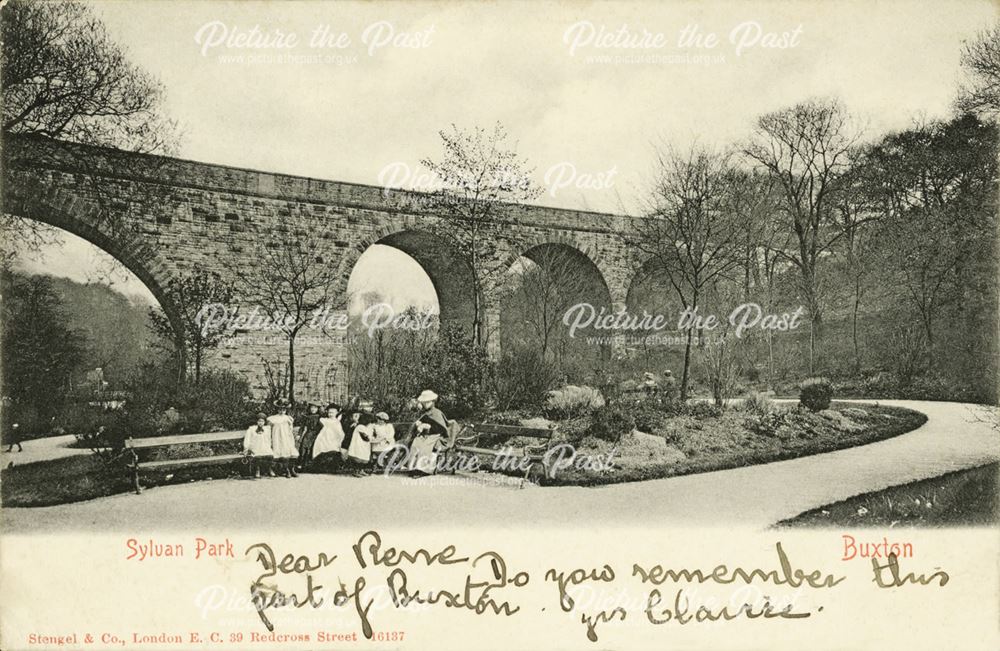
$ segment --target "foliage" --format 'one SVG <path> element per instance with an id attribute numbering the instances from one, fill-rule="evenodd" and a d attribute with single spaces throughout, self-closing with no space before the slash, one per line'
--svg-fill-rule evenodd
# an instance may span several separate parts
<path id="1" fill-rule="evenodd" d="M 124 410 L 124 419 L 114 425 L 130 431 L 126 435 L 135 437 L 204 432 L 241 428 L 253 420 L 253 416 L 263 405 L 251 398 L 252 391 L 248 381 L 232 371 L 214 370 L 204 373 L 198 385 L 178 380 L 175 359 L 166 362 L 145 364 L 133 377 L 130 384 L 131 397 Z"/>
<path id="2" fill-rule="evenodd" d="M 589 435 L 602 440 L 615 443 L 635 428 L 635 419 L 631 409 L 627 405 L 617 402 L 612 402 L 605 405 L 592 413 L 589 427 L 587 431 Z"/>
<path id="3" fill-rule="evenodd" d="M 610 306 L 610 298 L 600 272 L 589 258 L 579 251 L 565 244 L 545 244 L 531 248 L 513 265 L 510 275 L 510 288 L 503 297 L 500 321 L 502 348 L 532 349 L 539 359 L 564 372 L 572 372 L 578 364 L 595 364 L 602 352 L 600 346 L 595 346 L 586 340 L 585 334 L 593 334 L 593 328 L 580 328 L 571 338 L 569 329 L 564 323 L 565 314 L 575 305 L 588 304 L 598 309 Z"/>
<path id="4" fill-rule="evenodd" d="M 495 376 L 496 407 L 502 410 L 511 409 L 540 409 L 550 390 L 560 382 L 560 374 L 553 364 L 544 362 L 534 350 L 520 348 L 503 355 L 497 366 Z"/>
<path id="5" fill-rule="evenodd" d="M 743 425 L 749 430 L 759 435 L 766 436 L 776 436 L 778 429 L 787 423 L 788 417 L 788 412 L 781 410 L 761 412 L 750 412 L 744 420 Z"/>
<path id="6" fill-rule="evenodd" d="M 778 189 L 780 213 L 786 219 L 785 228 L 795 236 L 797 246 L 782 250 L 781 257 L 796 266 L 800 276 L 800 286 L 810 317 L 809 372 L 813 372 L 816 361 L 816 330 L 821 318 L 821 292 L 820 273 L 822 256 L 830 250 L 837 237 L 824 228 L 832 213 L 833 191 L 839 178 L 847 169 L 860 133 L 851 127 L 850 117 L 842 104 L 834 100 L 809 99 L 791 107 L 763 115 L 757 121 L 755 132 L 744 151 L 746 156 L 770 176 Z"/>
<path id="7" fill-rule="evenodd" d="M 561 419 L 585 415 L 599 410 L 605 406 L 605 399 L 597 389 L 587 386 L 568 385 L 563 387 L 549 391 L 548 396 L 544 404 L 544 413 L 548 418 Z"/>
<path id="8" fill-rule="evenodd" d="M 86 348 L 86 340 L 71 326 L 62 302 L 53 289 L 52 279 L 47 276 L 18 276 L 5 271 L 2 275 L 2 328 L 3 384 L 5 393 L 16 408 L 28 410 L 43 419 L 57 412 L 69 390 L 75 375 L 79 370 Z"/>
<path id="9" fill-rule="evenodd" d="M 722 406 L 712 403 L 698 401 L 689 403 L 678 403 L 678 413 L 691 416 L 700 419 L 704 419 L 717 418 L 723 414 L 725 410 Z"/>
<path id="10" fill-rule="evenodd" d="M 740 264 L 743 248 L 739 221 L 730 207 L 730 194 L 732 167 L 728 156 L 703 148 L 694 148 L 685 154 L 671 149 L 659 152 L 655 172 L 656 176 L 648 202 L 647 217 L 637 224 L 635 231 L 624 236 L 626 244 L 648 258 L 649 271 L 659 273 L 667 278 L 684 308 L 696 308 L 705 289 Z M 679 392 L 681 400 L 688 398 L 688 392 L 694 331 L 688 328 Z"/>
<path id="11" fill-rule="evenodd" d="M 824 377 L 807 378 L 800 386 L 800 404 L 813 411 L 821 411 L 829 408 L 833 394 L 833 386 L 830 380 Z"/>
<path id="12" fill-rule="evenodd" d="M 440 397 L 440 406 L 450 418 L 464 418 L 484 412 L 494 401 L 494 369 L 487 356 L 485 349 L 477 345 L 464 328 L 457 326 L 442 327 L 438 338 L 431 347 L 420 367 L 416 369 L 416 375 L 420 380 L 420 386 L 433 389 Z"/>
<path id="13" fill-rule="evenodd" d="M 743 410 L 750 414 L 762 415 L 770 413 L 774 410 L 774 405 L 771 398 L 763 394 L 757 392 L 753 392 L 743 401 L 742 406 Z"/>
<path id="14" fill-rule="evenodd" d="M 348 378 L 350 393 L 374 400 L 377 405 L 394 417 L 397 412 L 406 411 L 407 403 L 423 389 L 421 385 L 424 379 L 420 374 L 421 367 L 432 349 L 438 327 L 417 329 L 379 328 L 369 332 L 358 319 L 352 317 L 348 341 Z M 437 318 L 433 311 L 410 306 L 401 315 L 415 323 L 422 323 Z M 384 298 L 372 291 L 363 297 L 366 307 L 385 302 Z"/>

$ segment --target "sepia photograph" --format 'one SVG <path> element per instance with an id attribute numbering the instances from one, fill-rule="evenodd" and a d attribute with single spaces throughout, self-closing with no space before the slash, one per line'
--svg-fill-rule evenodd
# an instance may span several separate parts
<path id="1" fill-rule="evenodd" d="M 1000 16 L 993 2 L 442 2 L 7 0 L 2 3 L 2 154 L 0 234 L 0 489 L 4 583 L 25 587 L 45 568 L 32 545 L 82 545 L 107 535 L 114 550 L 86 575 L 125 577 L 141 561 L 167 581 L 175 564 L 201 558 L 256 559 L 271 572 L 283 564 L 268 536 L 347 535 L 361 568 L 379 564 L 380 531 L 470 532 L 497 547 L 546 530 L 590 549 L 625 540 L 673 531 L 695 550 L 699 531 L 746 530 L 791 587 L 823 583 L 791 562 L 788 540 L 824 540 L 827 561 L 874 569 L 876 587 L 932 583 L 941 595 L 950 577 L 919 536 L 993 537 L 1000 520 L 1000 417 L 998 413 L 998 139 L 1000 135 Z M 15 615 L 6 600 L 4 648 L 350 648 L 449 648 L 458 638 L 405 639 L 356 619 L 338 634 L 256 639 L 134 630 L 84 639 L 84 629 L 57 635 L 27 613 L 28 596 Z M 626 627 L 626 605 L 579 616 L 560 573 L 551 568 L 562 609 L 586 635 L 530 647 L 661 648 L 667 638 L 604 638 L 605 627 Z M 967 557 L 988 566 L 977 588 L 993 595 L 976 624 L 996 627 L 995 545 Z M 251 587 L 254 628 L 275 634 L 262 594 L 282 594 L 259 578 Z M 437 601 L 399 587 L 389 575 L 390 611 Z M 768 638 L 738 639 L 702 639 L 703 648 L 768 648 Z M 650 622 L 672 597 L 649 588 L 640 610 Z M 659 571 L 637 562 L 618 572 L 660 586 Z M 519 587 L 517 574 L 493 558 L 491 579 Z M 875 635 L 831 648 L 899 648 Z M 500 637 L 486 620 L 477 648 L 498 648 Z M 683 622 L 680 593 L 662 621 Z M 426 566 L 448 562 L 426 549 Z M 909 558 L 925 562 L 907 579 Z"/>

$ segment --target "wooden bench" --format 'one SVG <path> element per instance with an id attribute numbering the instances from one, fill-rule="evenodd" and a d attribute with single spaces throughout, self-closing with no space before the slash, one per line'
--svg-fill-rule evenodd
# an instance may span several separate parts
<path id="1" fill-rule="evenodd" d="M 200 465 L 209 465 L 230 463 L 244 458 L 243 453 L 222 454 L 207 456 L 145 461 L 140 459 L 141 452 L 158 448 L 203 443 L 212 443 L 228 441 L 242 441 L 245 433 L 241 431 L 209 433 L 126 439 L 124 447 L 130 458 L 129 465 L 133 484 L 136 494 L 141 494 L 140 473 L 145 470 L 161 470 L 170 468 Z"/>
<path id="2" fill-rule="evenodd" d="M 495 458 L 502 456 L 515 460 L 520 465 L 522 460 L 526 460 L 526 468 L 522 483 L 528 479 L 535 468 L 541 467 L 544 477 L 549 477 L 551 470 L 547 465 L 546 454 L 550 450 L 557 428 L 554 424 L 548 427 L 530 427 L 485 423 L 464 424 L 447 452 L 453 454 L 480 455 Z M 517 447 L 502 443 L 516 437 L 536 439 L 537 443 L 523 444 Z M 488 447 L 491 442 L 501 443 L 500 447 Z"/>

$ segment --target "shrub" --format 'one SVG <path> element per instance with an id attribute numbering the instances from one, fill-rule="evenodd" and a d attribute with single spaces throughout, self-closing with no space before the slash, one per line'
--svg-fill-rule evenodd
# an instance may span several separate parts
<path id="1" fill-rule="evenodd" d="M 766 413 L 750 413 L 745 419 L 743 425 L 749 430 L 759 435 L 770 436 L 775 436 L 779 428 L 787 422 L 788 413 L 783 411 L 771 411 Z"/>
<path id="2" fill-rule="evenodd" d="M 700 419 L 711 418 L 716 418 L 722 415 L 724 407 L 712 403 L 704 402 L 695 402 L 691 403 L 684 403 L 678 413 Z"/>
<path id="3" fill-rule="evenodd" d="M 742 407 L 747 413 L 761 415 L 767 414 L 773 412 L 773 402 L 770 397 L 760 393 L 754 392 L 749 395 L 743 403 Z"/>
<path id="4" fill-rule="evenodd" d="M 615 443 L 635 428 L 635 421 L 631 410 L 618 403 L 610 403 L 592 412 L 590 426 L 587 433 L 596 438 Z"/>
<path id="5" fill-rule="evenodd" d="M 475 344 L 470 336 L 458 325 L 441 328 L 438 338 L 433 344 L 415 374 L 419 379 L 419 386 L 432 389 L 440 395 L 440 408 L 451 418 L 461 419 L 483 413 L 493 403 L 495 396 L 495 368 L 488 358 L 485 348 Z"/>
<path id="6" fill-rule="evenodd" d="M 540 408 L 546 399 L 547 393 L 560 384 L 560 374 L 553 365 L 544 361 L 535 351 L 520 349 L 505 355 L 498 364 L 495 376 L 495 388 L 497 407 L 502 410 L 517 408 Z"/>
<path id="7" fill-rule="evenodd" d="M 831 382 L 826 378 L 818 377 L 820 378 L 810 378 L 802 382 L 800 386 L 800 404 L 813 411 L 820 411 L 829 408 L 833 394 L 833 388 Z"/>
<path id="8" fill-rule="evenodd" d="M 545 416 L 554 419 L 569 418 L 588 414 L 605 407 L 606 403 L 601 393 L 597 389 L 587 386 L 568 385 L 561 388 L 550 391 L 544 406 Z"/>
<path id="9" fill-rule="evenodd" d="M 662 429 L 663 419 L 670 416 L 671 412 L 669 406 L 652 399 L 640 401 L 636 403 L 632 410 L 634 417 L 636 429 L 648 433 L 657 433 Z"/>

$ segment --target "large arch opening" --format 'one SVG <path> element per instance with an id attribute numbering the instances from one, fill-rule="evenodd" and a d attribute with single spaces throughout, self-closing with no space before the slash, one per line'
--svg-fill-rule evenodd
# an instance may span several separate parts
<path id="1" fill-rule="evenodd" d="M 347 282 L 348 308 L 351 324 L 347 355 L 348 395 L 365 396 L 396 410 L 417 391 L 416 370 L 430 354 L 443 328 L 471 338 L 475 307 L 473 278 L 468 265 L 449 243 L 431 232 L 419 230 L 403 230 L 385 236 L 368 246 L 354 263 Z"/>
<path id="2" fill-rule="evenodd" d="M 5 230 L 32 229 L 34 236 L 29 247 L 20 239 L 8 239 L 7 244 L 21 242 L 21 247 L 7 248 L 3 273 L 3 332 L 5 428 L 16 421 L 23 436 L 44 436 L 60 432 L 77 433 L 82 428 L 86 429 L 88 414 L 123 405 L 137 374 L 145 366 L 160 364 L 175 354 L 173 339 L 159 335 L 153 325 L 153 312 L 165 313 L 163 288 L 147 270 L 140 276 L 98 243 L 58 226 L 5 215 Z M 101 237 L 95 237 L 109 248 L 115 248 Z M 172 332 L 172 319 L 163 321 Z"/>
<path id="3" fill-rule="evenodd" d="M 612 313 L 612 299 L 607 283 L 594 261 L 576 247 L 561 243 L 543 243 L 525 250 L 510 267 L 501 305 L 501 347 L 506 355 L 533 357 L 557 374 L 561 382 L 579 383 L 599 381 L 600 374 L 611 353 L 611 332 L 598 331 L 593 325 L 594 319 L 603 313 Z"/>
<path id="4" fill-rule="evenodd" d="M 637 332 L 630 336 L 625 348 L 627 362 L 624 366 L 636 377 L 643 372 L 651 372 L 660 377 L 668 370 L 679 377 L 679 369 L 683 367 L 684 349 L 681 334 L 676 330 L 677 320 L 683 309 L 682 304 L 667 272 L 650 260 L 641 265 L 635 272 L 629 285 L 626 297 L 626 308 L 629 314 L 643 315 L 647 314 L 662 317 L 666 324 L 663 329 Z"/>

